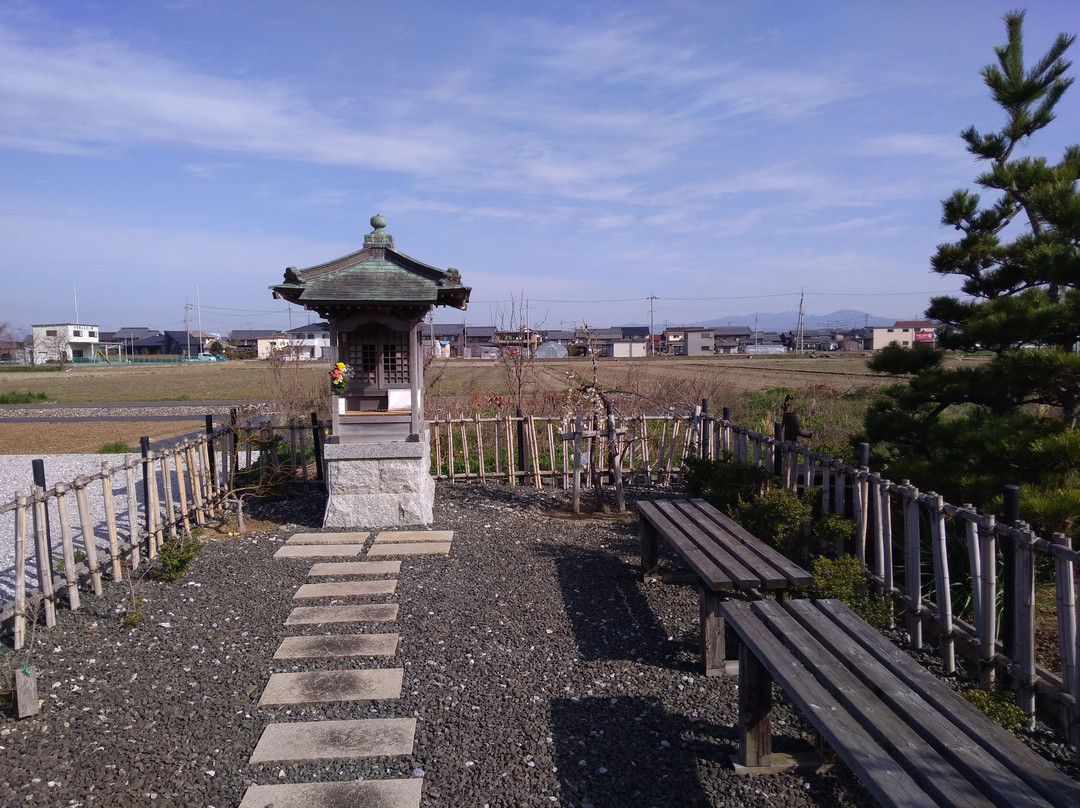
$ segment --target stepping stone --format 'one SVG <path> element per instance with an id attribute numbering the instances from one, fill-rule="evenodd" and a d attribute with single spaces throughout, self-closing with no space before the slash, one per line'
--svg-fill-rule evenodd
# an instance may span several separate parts
<path id="1" fill-rule="evenodd" d="M 420 808 L 423 778 L 407 779 L 374 780 L 295 784 L 255 785 L 248 788 L 238 808 L 340 808 L 344 806 L 368 806 L 372 808 Z"/>
<path id="2" fill-rule="evenodd" d="M 379 579 L 362 581 L 345 581 L 305 584 L 300 586 L 294 595 L 294 599 L 386 595 L 394 594 L 398 581 L 394 579 Z"/>
<path id="3" fill-rule="evenodd" d="M 286 558 L 336 557 L 334 556 L 353 557 L 359 555 L 362 550 L 362 545 L 344 545 L 340 546 L 318 545 L 300 545 L 290 546 L 286 545 L 279 548 L 274 555 L 275 559 Z"/>
<path id="4" fill-rule="evenodd" d="M 365 656 L 395 656 L 400 636 L 396 632 L 386 634 L 366 634 L 299 636 L 285 637 L 275 653 L 274 659 L 308 659 Z"/>
<path id="5" fill-rule="evenodd" d="M 331 623 L 356 622 L 391 622 L 397 620 L 398 604 L 354 604 L 345 605 L 302 607 L 295 607 L 286 620 L 284 625 L 315 625 Z"/>
<path id="6" fill-rule="evenodd" d="M 378 575 L 391 574 L 396 575 L 400 573 L 401 561 L 354 561 L 352 562 L 324 562 L 314 564 L 309 572 L 307 577 L 326 576 Z"/>
<path id="7" fill-rule="evenodd" d="M 269 724 L 265 729 L 248 763 L 310 761 L 363 758 L 413 754 L 416 718 L 395 718 L 391 719 L 361 719 Z"/>
<path id="8" fill-rule="evenodd" d="M 286 541 L 286 545 L 325 545 L 364 544 L 369 536 L 369 533 L 352 533 L 337 532 L 333 533 L 296 533 Z"/>
<path id="9" fill-rule="evenodd" d="M 367 556 L 406 556 L 448 554 L 452 545 L 448 542 L 419 542 L 417 543 L 392 543 L 374 544 L 368 551 Z"/>
<path id="10" fill-rule="evenodd" d="M 374 542 L 401 543 L 430 542 L 451 542 L 453 535 L 453 531 L 382 531 L 377 533 Z"/>
<path id="11" fill-rule="evenodd" d="M 395 699 L 400 698 L 403 675 L 403 668 L 391 669 L 355 670 L 338 670 L 272 674 L 260 698 L 259 706 L 274 705 L 295 705 L 319 703 Z"/>

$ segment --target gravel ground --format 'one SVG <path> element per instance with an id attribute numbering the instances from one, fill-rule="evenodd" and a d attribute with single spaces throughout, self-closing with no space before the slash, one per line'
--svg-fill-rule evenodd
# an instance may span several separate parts
<path id="1" fill-rule="evenodd" d="M 134 589 L 145 601 L 143 622 L 134 629 L 122 628 L 119 615 L 130 595 L 126 585 L 109 584 L 101 600 L 87 594 L 80 612 L 60 611 L 55 629 L 37 628 L 29 654 L 0 647 L 0 670 L 31 666 L 38 678 L 41 714 L 21 721 L 0 714 L 1 804 L 67 806 L 236 806 L 249 784 L 424 776 L 424 806 L 863 806 L 874 801 L 843 766 L 823 774 L 738 778 L 728 760 L 737 749 L 735 682 L 698 675 L 696 592 L 690 586 L 640 583 L 637 527 L 633 519 L 569 519 L 566 495 L 491 487 L 438 484 L 433 528 L 455 531 L 451 555 L 404 558 L 396 594 L 384 600 L 401 604 L 396 626 L 365 626 L 366 631 L 398 630 L 402 638 L 397 658 L 303 663 L 303 669 L 402 666 L 406 675 L 401 699 L 369 703 L 259 709 L 256 704 L 271 673 L 302 669 L 271 657 L 284 636 L 300 633 L 347 633 L 356 627 L 284 627 L 295 589 L 305 580 L 310 560 L 272 560 L 273 553 L 294 531 L 318 529 L 324 500 L 315 494 L 264 507 L 255 516 L 284 523 L 276 532 L 208 543 L 183 580 L 165 584 L 143 577 Z M 369 717 L 417 717 L 415 754 L 405 757 L 323 763 L 249 766 L 247 760 L 269 722 Z M 780 701 L 777 751 L 804 749 L 809 741 L 801 720 Z M 1044 731 L 1034 741 L 1050 753 L 1064 753 Z"/>

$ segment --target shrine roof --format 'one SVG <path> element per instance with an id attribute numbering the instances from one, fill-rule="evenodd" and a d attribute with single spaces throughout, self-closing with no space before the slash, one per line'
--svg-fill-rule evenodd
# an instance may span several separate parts
<path id="1" fill-rule="evenodd" d="M 423 306 L 446 305 L 465 310 L 471 289 L 461 284 L 460 275 L 456 269 L 443 270 L 419 261 L 393 248 L 393 237 L 384 232 L 385 220 L 376 215 L 371 221 L 375 231 L 365 236 L 363 249 L 325 263 L 302 269 L 288 268 L 285 272 L 284 282 L 270 287 L 276 296 L 313 309 L 345 307 Z"/>

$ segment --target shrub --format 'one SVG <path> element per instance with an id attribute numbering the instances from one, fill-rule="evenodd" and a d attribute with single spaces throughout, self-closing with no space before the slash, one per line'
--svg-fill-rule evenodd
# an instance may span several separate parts
<path id="1" fill-rule="evenodd" d="M 814 578 L 812 596 L 816 598 L 833 598 L 841 601 L 874 627 L 883 629 L 888 623 L 888 608 L 884 601 L 870 592 L 868 581 L 868 571 L 864 563 L 850 555 L 843 555 L 834 559 L 818 556 L 811 560 L 810 570 Z"/>
<path id="2" fill-rule="evenodd" d="M 856 528 L 855 522 L 841 515 L 833 513 L 824 513 L 815 519 L 811 527 L 811 540 L 809 551 L 816 555 L 828 555 L 832 556 L 842 554 L 847 542 L 853 538 Z"/>
<path id="3" fill-rule="evenodd" d="M 97 451 L 98 454 L 119 454 L 128 453 L 134 451 L 133 448 L 123 441 L 114 441 L 103 444 Z"/>
<path id="4" fill-rule="evenodd" d="M 686 469 L 684 483 L 689 493 L 693 496 L 704 498 L 721 510 L 727 510 L 737 505 L 740 500 L 754 501 L 778 480 L 769 470 L 751 464 L 733 461 L 731 453 L 725 453 L 724 457 L 713 461 L 691 458 L 685 460 Z"/>
<path id="5" fill-rule="evenodd" d="M 740 497 L 731 510 L 731 516 L 756 537 L 787 554 L 796 553 L 801 546 L 804 526 L 812 519 L 812 507 L 789 490 L 780 488 L 771 488 L 751 502 Z"/>
<path id="6" fill-rule="evenodd" d="M 43 402 L 48 400 L 48 396 L 43 393 L 36 393 L 29 391 L 23 393 L 15 392 L 4 393 L 0 394 L 0 404 L 25 404 Z"/>
<path id="7" fill-rule="evenodd" d="M 191 538 L 185 539 L 171 539 L 160 546 L 158 556 L 160 567 L 155 573 L 155 579 L 164 582 L 176 580 L 183 576 L 190 564 L 198 555 L 202 547 L 201 543 Z"/>
<path id="8" fill-rule="evenodd" d="M 961 691 L 961 695 L 974 706 L 1011 733 L 1018 735 L 1020 730 L 1028 725 L 1030 719 L 1027 715 L 1016 703 L 1013 694 L 995 686 L 992 690 L 984 690 L 976 688 Z"/>

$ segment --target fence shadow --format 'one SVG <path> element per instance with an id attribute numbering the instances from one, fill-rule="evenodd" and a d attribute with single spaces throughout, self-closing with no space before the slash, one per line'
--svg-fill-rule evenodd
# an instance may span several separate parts
<path id="1" fill-rule="evenodd" d="M 565 805 L 591 805 L 595 808 L 624 808 L 629 805 L 677 805 L 681 808 L 707 807 L 715 804 L 696 776 L 696 761 L 728 764 L 729 757 L 737 750 L 737 730 L 667 712 L 655 699 L 637 696 L 554 699 L 550 706 L 550 727 L 555 746 L 555 757 Z"/>
<path id="2" fill-rule="evenodd" d="M 688 642 L 669 639 L 669 634 L 644 595 L 637 566 L 629 563 L 614 550 L 559 546 L 548 548 L 553 557 L 564 603 L 581 659 L 587 661 L 628 660 L 663 668 L 695 672 L 696 646 Z M 583 568 L 591 572 L 590 586 L 582 588 Z"/>

